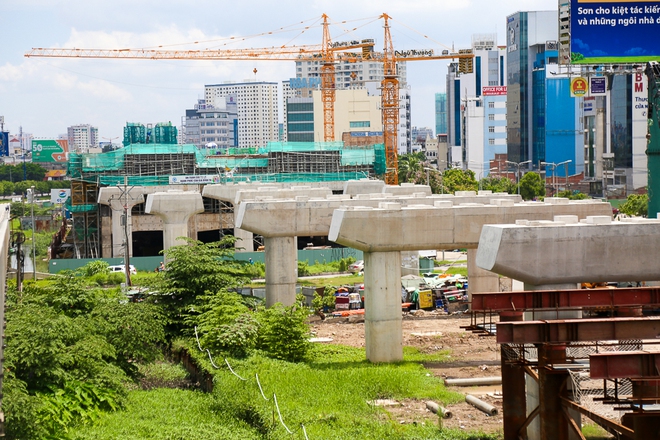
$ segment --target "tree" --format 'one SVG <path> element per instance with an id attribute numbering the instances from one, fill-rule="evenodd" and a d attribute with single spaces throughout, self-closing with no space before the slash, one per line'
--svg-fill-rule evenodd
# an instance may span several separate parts
<path id="1" fill-rule="evenodd" d="M 398 157 L 398 169 L 399 181 L 402 183 L 417 183 L 420 173 L 424 167 L 425 157 L 420 157 L 420 153 L 413 153 L 409 154 L 404 154 Z"/>
<path id="2" fill-rule="evenodd" d="M 523 200 L 532 200 L 538 197 L 545 195 L 545 188 L 544 183 L 541 177 L 538 173 L 534 172 L 526 172 L 519 182 L 520 190 L 520 194 Z"/>
<path id="3" fill-rule="evenodd" d="M 479 183 L 482 190 L 489 190 L 493 192 L 501 192 L 505 193 L 514 194 L 517 192 L 517 188 L 515 184 L 510 178 L 504 177 L 489 176 L 482 179 Z"/>
<path id="4" fill-rule="evenodd" d="M 637 216 L 646 217 L 648 214 L 648 194 L 632 194 L 627 197 L 626 202 L 619 206 L 619 212 L 632 216 Z"/>
<path id="5" fill-rule="evenodd" d="M 187 244 L 175 246 L 163 251 L 167 260 L 162 280 L 156 288 L 162 293 L 157 299 L 169 320 L 168 330 L 169 336 L 177 335 L 182 332 L 185 319 L 197 315 L 202 304 L 198 299 L 201 295 L 213 295 L 217 293 L 244 285 L 250 281 L 246 268 L 246 263 L 234 260 L 234 245 L 236 238 L 232 236 L 225 236 L 221 241 L 210 243 L 204 243 L 185 237 L 181 237 Z"/>
<path id="6" fill-rule="evenodd" d="M 558 197 L 568 198 L 570 200 L 582 200 L 591 198 L 588 195 L 578 191 L 565 190 L 558 193 Z"/>
<path id="7" fill-rule="evenodd" d="M 443 176 L 443 184 L 447 193 L 454 193 L 457 191 L 478 191 L 478 183 L 472 170 L 464 170 L 457 168 L 445 170 Z"/>

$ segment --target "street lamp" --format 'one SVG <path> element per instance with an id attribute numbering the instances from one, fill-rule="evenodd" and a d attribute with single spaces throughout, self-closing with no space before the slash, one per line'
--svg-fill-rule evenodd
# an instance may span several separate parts
<path id="1" fill-rule="evenodd" d="M 426 172 L 426 177 L 427 185 L 432 189 L 430 182 L 430 171 L 439 172 L 439 170 L 437 169 L 432 168 L 428 167 L 423 167 L 423 168 Z M 441 182 L 441 192 L 444 193 L 443 186 Z"/>
<path id="2" fill-rule="evenodd" d="M 552 180 L 551 178 L 553 192 L 553 196 L 556 196 L 557 191 L 556 190 L 556 186 L 555 182 L 556 178 L 556 168 L 557 164 L 550 162 L 541 162 L 541 165 L 545 165 L 547 169 L 548 166 L 552 166 Z M 544 184 L 545 186 L 545 181 Z"/>
<path id="3" fill-rule="evenodd" d="M 509 161 L 507 159 L 506 163 L 515 166 L 517 171 L 516 174 L 517 194 L 520 195 L 519 177 L 520 171 L 521 166 L 527 164 L 531 163 L 531 160 L 529 160 L 521 162 L 517 162 Z"/>
<path id="4" fill-rule="evenodd" d="M 479 191 L 481 191 L 482 187 L 481 182 L 484 178 L 484 171 L 486 170 L 482 170 L 480 171 L 479 172 Z M 488 174 L 490 175 L 490 172 L 493 171 L 497 171 L 497 168 L 492 168 L 488 170 Z"/>
<path id="5" fill-rule="evenodd" d="M 567 160 L 557 164 L 557 166 L 565 165 L 565 186 L 564 190 L 566 191 L 568 188 L 568 164 L 572 162 L 572 160 Z"/>

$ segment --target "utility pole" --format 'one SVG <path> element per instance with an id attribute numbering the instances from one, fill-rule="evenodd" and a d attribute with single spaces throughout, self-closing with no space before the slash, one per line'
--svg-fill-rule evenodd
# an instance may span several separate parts
<path id="1" fill-rule="evenodd" d="M 131 191 L 134 187 L 128 187 L 128 177 L 124 176 L 124 185 L 117 185 L 120 192 L 118 199 L 121 205 L 120 209 L 123 211 L 121 218 L 121 224 L 123 227 L 124 238 L 122 247 L 123 247 L 125 271 L 125 282 L 127 287 L 131 287 L 130 270 L 130 248 L 128 228 L 128 210 L 130 209 L 128 200 Z M 117 210 L 116 208 L 112 208 Z"/>
<path id="2" fill-rule="evenodd" d="M 31 214 L 32 232 L 32 258 L 33 274 L 33 278 L 36 282 L 37 277 L 36 276 L 36 242 L 35 238 L 36 232 L 36 228 L 34 214 L 35 186 L 31 186 L 30 191 Z"/>

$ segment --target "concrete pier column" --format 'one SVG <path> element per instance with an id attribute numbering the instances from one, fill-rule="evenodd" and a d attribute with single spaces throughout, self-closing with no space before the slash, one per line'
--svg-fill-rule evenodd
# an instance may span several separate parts
<path id="1" fill-rule="evenodd" d="M 128 245 L 128 252 L 129 256 L 133 257 L 131 218 L 131 211 L 134 206 L 145 201 L 143 191 L 144 187 L 128 187 L 126 190 L 118 187 L 104 187 L 99 189 L 98 204 L 109 205 L 112 211 L 112 257 L 125 257 L 124 242 L 126 241 Z M 126 212 L 125 223 L 121 220 Z"/>
<path id="2" fill-rule="evenodd" d="M 234 244 L 235 248 L 239 248 L 246 252 L 251 252 L 255 251 L 254 246 L 254 235 L 252 232 L 238 228 L 234 228 L 234 236 L 239 239 Z M 234 215 L 234 224 L 236 224 L 236 218 L 238 213 L 235 210 Z"/>
<path id="3" fill-rule="evenodd" d="M 468 249 L 467 253 L 468 287 L 468 294 L 470 301 L 472 293 L 493 292 L 500 292 L 499 278 L 499 274 L 480 268 L 476 263 L 477 249 Z"/>
<path id="4" fill-rule="evenodd" d="M 503 431 L 505 439 L 514 439 L 518 438 L 520 430 L 526 420 L 526 403 L 525 372 L 524 367 L 513 359 L 508 359 L 510 349 L 503 344 L 500 348 L 501 352 L 501 364 L 502 386 L 503 400 L 502 398 L 503 414 Z M 500 322 L 523 321 L 523 312 L 502 312 L 500 315 Z"/>
<path id="5" fill-rule="evenodd" d="M 394 362 L 403 360 L 402 314 L 401 301 L 401 252 L 364 252 L 365 269 L 364 273 L 365 289 L 365 328 L 366 358 L 372 362 Z"/>
<path id="6" fill-rule="evenodd" d="M 197 192 L 183 191 L 167 191 L 148 195 L 145 210 L 146 214 L 154 214 L 161 218 L 164 226 L 163 235 L 163 243 L 164 251 L 175 245 L 186 244 L 182 240 L 178 240 L 178 237 L 189 237 L 188 220 L 192 215 L 203 212 L 204 208 L 201 194 Z"/>
<path id="7" fill-rule="evenodd" d="M 269 307 L 277 303 L 281 303 L 285 306 L 292 306 L 295 302 L 297 274 L 297 249 L 295 237 L 264 237 L 266 275 L 265 273 L 266 285 L 266 306 Z"/>

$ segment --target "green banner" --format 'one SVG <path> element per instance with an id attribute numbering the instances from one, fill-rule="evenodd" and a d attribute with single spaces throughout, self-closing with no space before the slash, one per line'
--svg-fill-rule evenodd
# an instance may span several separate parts
<path id="1" fill-rule="evenodd" d="M 32 162 L 66 162 L 68 159 L 68 141 L 66 140 L 41 139 L 41 140 L 32 140 Z"/>

